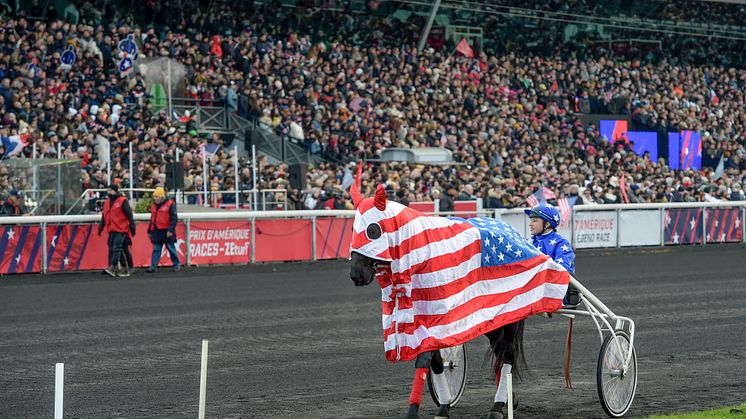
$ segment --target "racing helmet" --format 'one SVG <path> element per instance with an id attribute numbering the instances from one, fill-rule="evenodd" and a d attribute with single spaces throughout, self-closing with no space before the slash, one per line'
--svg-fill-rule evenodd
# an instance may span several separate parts
<path id="1" fill-rule="evenodd" d="M 549 223 L 552 228 L 556 230 L 559 225 L 561 220 L 560 214 L 556 207 L 548 203 L 544 202 L 537 205 L 530 209 L 525 209 L 524 213 L 530 217 L 537 217 L 542 219 Z"/>

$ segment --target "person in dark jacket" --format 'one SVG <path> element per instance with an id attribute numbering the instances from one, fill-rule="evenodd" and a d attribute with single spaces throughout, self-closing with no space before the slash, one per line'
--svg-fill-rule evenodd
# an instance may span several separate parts
<path id="1" fill-rule="evenodd" d="M 151 217 L 148 232 L 153 248 L 150 267 L 145 271 L 149 273 L 156 272 L 162 253 L 163 246 L 165 245 L 167 249 L 175 271 L 180 271 L 180 263 L 175 245 L 176 241 L 177 208 L 174 200 L 166 197 L 165 191 L 161 186 L 154 190 L 153 197 L 155 202 L 151 207 Z"/>
<path id="2" fill-rule="evenodd" d="M 111 276 L 129 276 L 129 269 L 126 263 L 122 269 L 117 268 L 123 257 L 124 247 L 128 234 L 134 237 L 136 233 L 133 213 L 127 198 L 119 193 L 119 189 L 117 185 L 109 185 L 107 192 L 108 198 L 104 203 L 101 220 L 99 224 L 98 235 L 100 236 L 105 228 L 109 233 L 108 241 L 109 251 L 108 258 L 109 266 L 103 271 Z"/>

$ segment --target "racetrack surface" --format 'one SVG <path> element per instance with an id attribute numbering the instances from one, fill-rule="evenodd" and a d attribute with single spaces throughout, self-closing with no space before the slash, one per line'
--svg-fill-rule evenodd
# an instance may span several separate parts
<path id="1" fill-rule="evenodd" d="M 380 314 L 380 291 L 376 285 L 356 288 L 348 278 L 348 261 L 200 268 L 149 275 L 141 271 L 124 280 L 93 273 L 0 277 L 0 418 L 47 418 L 53 416 L 55 362 L 65 362 L 65 418 L 192 418 L 197 416 L 201 339 L 209 339 L 207 414 L 209 418 L 346 417 L 402 417 L 405 412 L 414 363 L 390 364 L 383 357 Z M 740 245 L 578 252 L 577 265 L 579 280 L 618 314 L 635 319 L 639 377 L 636 399 L 628 416 L 695 410 L 746 402 L 746 248 Z M 600 341 L 590 318 L 575 321 L 573 360 L 573 390 L 564 389 L 562 354 L 568 319 L 535 317 L 526 321 L 525 348 L 530 374 L 514 386 L 521 402 L 515 418 L 605 418 L 596 393 L 595 375 Z M 454 418 L 484 417 L 494 398 L 494 378 L 483 363 L 487 340 L 479 338 L 469 343 L 469 373 L 465 395 L 452 411 Z M 425 391 L 421 417 L 432 417 L 436 409 Z"/>

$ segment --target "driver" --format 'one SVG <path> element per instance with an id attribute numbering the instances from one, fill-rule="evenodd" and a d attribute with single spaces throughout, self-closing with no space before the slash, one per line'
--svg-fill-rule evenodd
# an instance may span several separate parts
<path id="1" fill-rule="evenodd" d="M 524 210 L 525 214 L 529 216 L 530 220 L 529 226 L 532 237 L 532 244 L 543 253 L 549 256 L 555 261 L 567 269 L 574 276 L 575 268 L 574 261 L 575 255 L 569 241 L 556 232 L 561 220 L 560 214 L 556 207 L 547 203 L 541 203 L 532 208 Z M 574 307 L 580 303 L 580 293 L 570 285 L 563 301 L 564 305 Z"/>

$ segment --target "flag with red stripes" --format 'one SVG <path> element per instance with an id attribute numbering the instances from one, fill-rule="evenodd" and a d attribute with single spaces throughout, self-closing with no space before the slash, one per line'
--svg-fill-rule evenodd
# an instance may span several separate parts
<path id="1" fill-rule="evenodd" d="M 526 202 L 530 208 L 546 201 L 556 199 L 556 194 L 547 187 L 541 187 L 535 192 L 526 199 Z"/>
<path id="2" fill-rule="evenodd" d="M 570 216 L 572 209 L 575 204 L 577 200 L 577 195 L 572 197 L 566 197 L 560 198 L 557 202 L 558 209 L 560 213 L 561 220 L 570 220 Z"/>
<path id="3" fill-rule="evenodd" d="M 394 202 L 376 206 L 372 197 L 359 203 L 354 223 L 351 250 L 366 256 L 392 262 L 375 273 L 382 291 L 382 324 L 386 358 L 394 362 L 414 359 L 419 353 L 461 344 L 489 331 L 542 312 L 553 312 L 560 308 L 570 277 L 565 269 L 540 252 L 502 220 L 484 218 L 462 219 L 427 216 Z"/>

